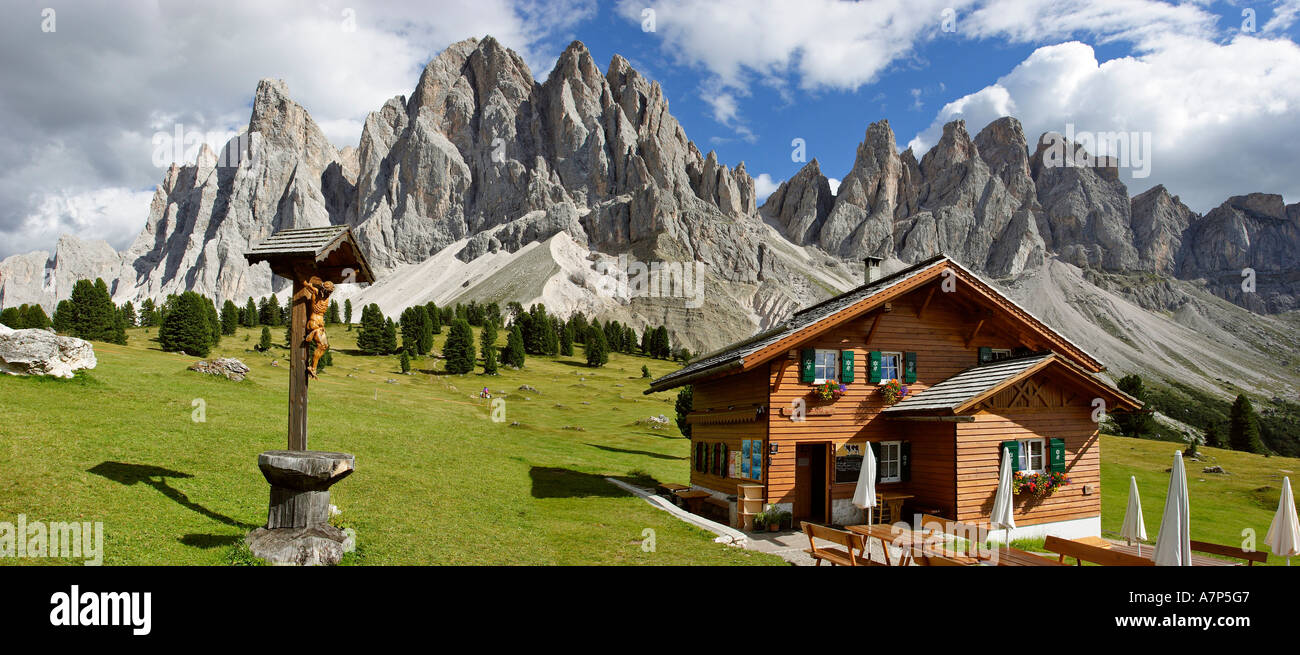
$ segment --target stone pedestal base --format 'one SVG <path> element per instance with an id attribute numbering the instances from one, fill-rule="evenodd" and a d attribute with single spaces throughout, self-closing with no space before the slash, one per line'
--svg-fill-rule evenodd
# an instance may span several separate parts
<path id="1" fill-rule="evenodd" d="M 303 528 L 255 529 L 245 539 L 253 555 L 265 560 L 274 565 L 329 566 L 337 564 L 345 553 L 351 551 L 355 545 L 353 539 L 341 530 L 327 524 Z"/>
<path id="2" fill-rule="evenodd" d="M 350 539 L 342 531 L 328 524 L 330 503 L 329 488 L 353 472 L 356 463 L 352 454 L 316 451 L 264 451 L 259 455 L 258 466 L 271 486 L 267 525 L 249 534 L 246 540 L 253 554 L 274 564 L 319 565 L 334 565 L 352 546 Z"/>

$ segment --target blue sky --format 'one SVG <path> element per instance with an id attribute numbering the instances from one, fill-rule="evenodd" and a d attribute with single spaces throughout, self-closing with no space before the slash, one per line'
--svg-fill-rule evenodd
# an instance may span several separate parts
<path id="1" fill-rule="evenodd" d="M 1293 145 L 1300 122 L 1300 0 L 1248 2 L 1176 2 L 1161 0 L 719 0 L 705 3 L 686 0 L 391 0 L 363 4 L 348 0 L 326 0 L 159 3 L 143 0 L 60 2 L 55 23 L 46 19 L 48 1 L 17 0 L 0 26 L 0 123 L 7 128 L 0 159 L 0 256 L 52 247 L 65 232 L 124 248 L 141 231 L 153 192 L 170 162 L 156 162 L 154 140 L 181 127 L 210 134 L 214 146 L 245 123 L 258 79 L 279 77 L 338 147 L 356 144 L 366 115 L 392 96 L 411 93 L 425 62 L 452 42 L 490 34 L 521 54 L 541 80 L 571 39 L 582 39 L 603 69 L 616 52 L 663 86 L 674 114 L 703 152 L 714 149 L 725 164 L 744 162 L 759 182 L 760 200 L 804 164 L 791 159 L 791 140 L 800 138 L 831 179 L 846 175 L 868 124 L 888 118 L 901 150 L 913 143 L 919 156 L 938 139 L 944 122 L 962 117 L 972 135 L 1001 114 L 1019 117 L 1031 143 L 1044 131 L 1146 135 L 1151 141 L 1145 166 L 1120 167 L 1131 195 L 1162 183 L 1198 212 L 1208 211 L 1232 195 L 1264 190 L 1300 202 L 1300 160 Z M 654 30 L 642 30 L 647 9 L 654 11 Z"/>

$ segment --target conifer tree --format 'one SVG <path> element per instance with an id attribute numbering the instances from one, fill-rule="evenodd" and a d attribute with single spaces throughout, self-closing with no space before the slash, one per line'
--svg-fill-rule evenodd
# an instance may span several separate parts
<path id="1" fill-rule="evenodd" d="M 563 327 L 560 336 L 560 356 L 573 356 L 574 351 L 573 347 L 574 339 L 574 324 L 572 320 L 562 323 Z"/>
<path id="2" fill-rule="evenodd" d="M 168 312 L 159 328 L 159 341 L 163 351 L 180 352 L 201 357 L 209 354 L 212 344 L 212 330 L 207 314 L 208 301 L 197 293 L 187 290 L 177 297 L 172 310 Z"/>
<path id="3" fill-rule="evenodd" d="M 352 330 L 352 317 L 353 313 L 351 299 L 345 299 L 344 306 L 344 320 L 347 325 L 347 330 Z"/>
<path id="4" fill-rule="evenodd" d="M 268 351 L 272 344 L 272 339 L 269 327 L 263 326 L 257 350 L 264 352 Z"/>
<path id="5" fill-rule="evenodd" d="M 338 302 L 335 300 L 331 300 L 328 307 L 325 318 L 325 322 L 328 324 L 336 324 L 340 323 L 340 308 Z"/>
<path id="6" fill-rule="evenodd" d="M 383 315 L 377 304 L 372 303 L 363 307 L 357 339 L 357 347 L 363 353 L 369 355 L 378 355 L 384 352 L 384 336 L 385 324 Z"/>
<path id="7" fill-rule="evenodd" d="M 447 340 L 444 346 L 443 355 L 446 362 L 445 367 L 448 372 L 454 374 L 470 373 L 474 368 L 475 364 L 473 336 L 472 329 L 466 319 L 458 319 L 452 323 Z"/>
<path id="8" fill-rule="evenodd" d="M 443 322 L 441 312 L 435 303 L 429 301 L 425 307 L 427 313 L 430 319 L 430 325 L 432 334 L 441 334 Z"/>
<path id="9" fill-rule="evenodd" d="M 504 355 L 503 362 L 507 365 L 517 368 L 523 368 L 525 361 L 525 346 L 521 326 L 516 322 L 511 328 L 507 339 L 507 343 Z"/>
<path id="10" fill-rule="evenodd" d="M 64 334 L 70 334 L 73 329 L 73 322 L 75 314 L 75 308 L 69 298 L 58 302 L 52 321 L 52 327 L 57 333 Z"/>
<path id="11" fill-rule="evenodd" d="M 1243 395 L 1238 395 L 1235 400 L 1230 410 L 1229 427 L 1229 444 L 1231 448 L 1238 451 L 1262 454 L 1266 452 L 1260 437 L 1258 418 L 1249 400 Z"/>
<path id="12" fill-rule="evenodd" d="M 238 326 L 239 320 L 239 308 L 230 300 L 226 300 L 222 307 L 220 315 L 221 331 L 222 335 L 234 335 Z"/>
<path id="13" fill-rule="evenodd" d="M 243 312 L 244 324 L 245 327 L 257 327 L 260 323 L 257 306 L 253 298 L 250 296 L 247 301 Z"/>
<path id="14" fill-rule="evenodd" d="M 498 351 L 496 345 L 497 336 L 497 331 L 495 323 L 491 321 L 486 321 L 480 333 L 481 349 L 481 353 L 484 361 L 483 368 L 485 374 L 492 375 L 496 375 L 498 371 L 497 360 L 497 355 Z"/>
<path id="15" fill-rule="evenodd" d="M 398 348 L 397 335 L 397 326 L 391 318 L 387 318 L 385 322 L 383 337 L 383 350 L 382 354 L 391 354 L 397 352 Z"/>
<path id="16" fill-rule="evenodd" d="M 406 349 L 402 349 L 400 356 L 400 368 L 402 373 L 408 373 L 410 370 L 410 364 L 409 351 Z"/>
<path id="17" fill-rule="evenodd" d="M 419 353 L 423 355 L 432 351 L 433 343 L 433 338 L 432 319 L 426 307 L 417 305 L 413 308 L 420 317 Z"/>
<path id="18" fill-rule="evenodd" d="M 138 325 L 137 311 L 132 302 L 128 301 L 121 308 L 123 316 L 127 327 L 134 327 Z M 35 307 L 39 308 L 39 305 Z"/>
<path id="19" fill-rule="evenodd" d="M 608 345 L 605 336 L 604 331 L 593 324 L 588 330 L 585 347 L 586 360 L 589 366 L 596 367 L 602 366 L 608 362 Z"/>

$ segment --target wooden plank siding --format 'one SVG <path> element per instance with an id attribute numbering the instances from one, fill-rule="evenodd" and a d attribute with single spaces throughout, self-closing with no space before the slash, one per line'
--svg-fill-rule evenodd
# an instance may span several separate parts
<path id="1" fill-rule="evenodd" d="M 747 373 L 703 382 L 693 387 L 693 414 L 756 406 L 766 406 L 768 400 L 765 371 L 753 371 Z M 765 414 L 754 421 L 735 423 L 692 425 L 691 471 L 690 480 L 691 484 L 730 494 L 735 494 L 737 484 L 753 484 L 749 479 L 726 478 L 707 473 L 697 472 L 693 461 L 696 442 L 714 443 L 723 442 L 729 451 L 739 451 L 743 439 L 767 439 L 767 418 Z"/>
<path id="2" fill-rule="evenodd" d="M 917 382 L 910 385 L 913 394 L 977 364 L 979 347 L 1010 348 L 1021 345 L 999 321 L 988 320 L 968 347 L 966 343 L 973 328 L 969 312 L 946 293 L 929 294 L 925 287 L 892 302 L 893 311 L 884 313 L 867 343 L 877 313 L 868 313 L 798 347 L 853 350 L 855 377 L 844 396 L 831 404 L 820 404 L 811 399 L 812 384 L 799 382 L 797 349 L 769 364 L 770 400 L 768 436 L 780 451 L 771 458 L 768 482 L 768 502 L 795 502 L 795 443 L 826 441 L 834 448 L 846 442 L 905 440 L 912 441 L 912 482 L 882 483 L 877 488 L 916 494 L 918 503 L 949 511 L 955 510 L 954 423 L 923 423 L 877 418 L 884 404 L 877 385 L 869 383 L 869 351 L 917 352 Z M 788 414 L 796 399 L 805 398 L 808 410 L 804 422 L 794 422 Z M 832 484 L 831 499 L 851 498 L 854 484 Z M 930 299 L 920 319 L 917 313 L 929 295 Z"/>
<path id="3" fill-rule="evenodd" d="M 1042 500 L 1027 496 L 1014 496 L 1015 517 L 1018 526 L 1096 516 L 1100 514 L 1100 452 L 1097 424 L 1092 421 L 1089 398 L 1072 389 L 1063 389 L 1052 380 L 1037 380 L 1047 388 L 1042 395 L 1049 398 L 1072 398 L 1067 404 L 1051 407 L 1036 402 L 1031 406 L 1006 407 L 986 406 L 976 413 L 974 422 L 957 424 L 957 478 L 959 487 L 957 519 L 964 522 L 984 523 L 990 515 L 997 485 L 1001 442 L 1023 438 L 1064 439 L 1066 452 L 1066 470 L 1071 483 Z M 1090 493 L 1085 495 L 1085 486 L 1091 487 Z"/>

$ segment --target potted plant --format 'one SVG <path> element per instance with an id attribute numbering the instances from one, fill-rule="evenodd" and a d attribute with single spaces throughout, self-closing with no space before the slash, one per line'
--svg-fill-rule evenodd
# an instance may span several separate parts
<path id="1" fill-rule="evenodd" d="M 768 532 L 776 532 L 780 530 L 782 522 L 782 513 L 774 504 L 769 504 L 762 513 L 765 518 L 765 522 Z"/>
<path id="2" fill-rule="evenodd" d="M 768 521 L 766 512 L 761 511 L 754 515 L 752 520 L 753 532 L 761 532 L 765 530 Z"/>
<path id="3" fill-rule="evenodd" d="M 904 385 L 897 379 L 891 379 L 883 382 L 880 386 L 879 390 L 887 405 L 893 405 L 900 401 L 908 395 L 910 391 L 908 387 Z"/>

